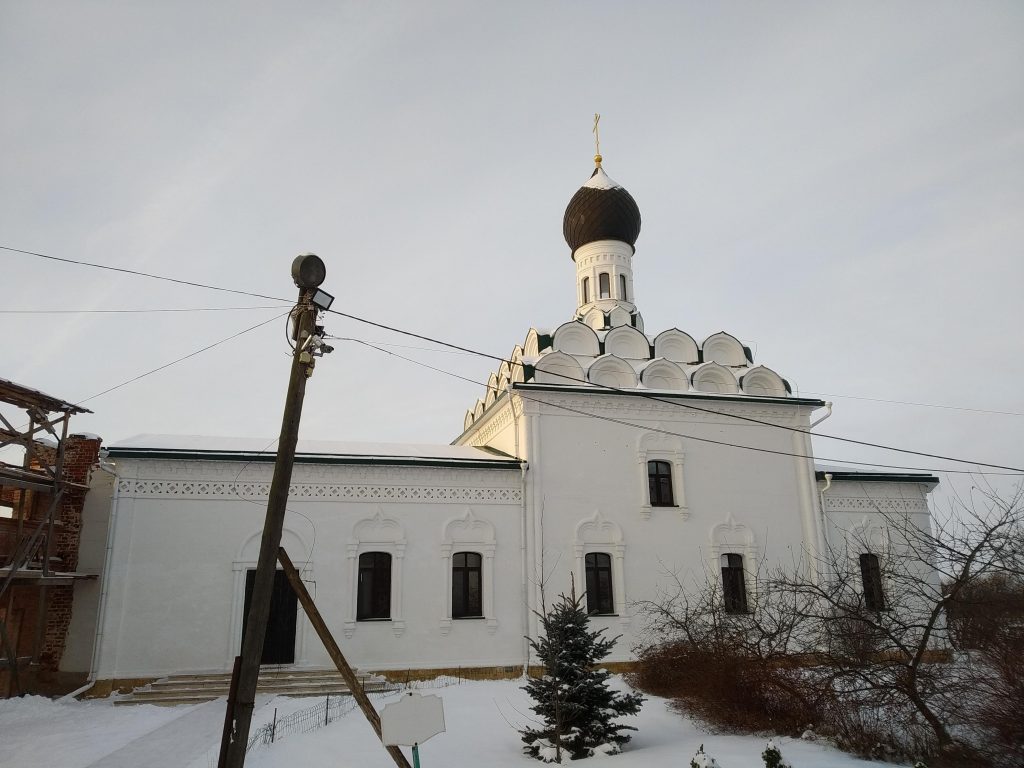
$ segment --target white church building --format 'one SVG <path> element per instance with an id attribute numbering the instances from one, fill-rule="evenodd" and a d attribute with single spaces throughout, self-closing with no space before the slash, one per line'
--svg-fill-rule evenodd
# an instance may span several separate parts
<path id="1" fill-rule="evenodd" d="M 621 636 L 611 660 L 628 661 L 645 625 L 635 603 L 655 597 L 673 576 L 714 578 L 730 612 L 743 613 L 756 585 L 758 565 L 817 555 L 846 541 L 859 542 L 866 598 L 883 600 L 878 565 L 887 548 L 880 511 L 909 515 L 922 527 L 930 525 L 927 497 L 938 481 L 931 475 L 816 470 L 808 430 L 832 407 L 821 400 L 795 397 L 783 376 L 752 358 L 751 351 L 726 331 L 698 341 L 679 328 L 646 330 L 634 293 L 632 265 L 641 219 L 633 197 L 604 172 L 598 155 L 592 177 L 574 194 L 564 214 L 564 234 L 576 267 L 577 305 L 566 323 L 550 331 L 533 328 L 494 373 L 451 446 L 300 442 L 282 542 L 351 663 L 365 670 L 521 666 L 529 661 L 526 637 L 539 634 L 536 612 L 575 582 L 595 626 Z M 81 556 L 101 572 L 101 579 L 80 584 L 64 666 L 100 681 L 151 678 L 173 673 L 229 671 L 239 649 L 273 468 L 264 440 L 144 435 L 108 447 L 109 494 L 92 494 Z M 282 578 L 276 590 L 263 662 L 309 668 L 331 668 L 328 656 Z"/>

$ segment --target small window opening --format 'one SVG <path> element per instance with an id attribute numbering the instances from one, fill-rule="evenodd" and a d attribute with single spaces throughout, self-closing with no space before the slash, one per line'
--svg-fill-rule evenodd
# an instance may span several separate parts
<path id="1" fill-rule="evenodd" d="M 885 609 L 885 602 L 879 560 L 875 554 L 865 553 L 859 556 L 866 609 L 874 611 L 880 611 Z"/>
<path id="2" fill-rule="evenodd" d="M 367 552 L 360 555 L 359 564 L 357 603 L 357 620 L 390 619 L 391 578 L 391 554 L 384 552 Z"/>
<path id="3" fill-rule="evenodd" d="M 610 278 L 608 273 L 599 273 L 599 298 L 603 299 L 610 298 Z"/>
<path id="4" fill-rule="evenodd" d="M 587 305 L 590 301 L 590 277 L 584 277 L 582 283 L 582 293 L 583 299 L 582 303 Z"/>
<path id="5" fill-rule="evenodd" d="M 627 291 L 627 284 L 626 277 L 623 273 L 619 275 L 620 283 L 620 296 L 621 300 L 626 301 L 628 300 Z"/>
<path id="6" fill-rule="evenodd" d="M 744 573 L 743 560 L 741 555 L 733 553 L 726 553 L 721 556 L 721 565 L 725 612 L 732 614 L 740 614 L 748 612 Z"/>
<path id="7" fill-rule="evenodd" d="M 482 559 L 480 554 L 469 552 L 458 552 L 453 555 L 452 562 L 452 618 L 475 618 L 483 616 L 482 605 Z"/>
<path id="8" fill-rule="evenodd" d="M 611 556 L 606 553 L 588 553 L 585 558 L 587 611 L 591 615 L 609 615 L 614 614 L 614 605 L 612 589 Z"/>
<path id="9" fill-rule="evenodd" d="M 674 506 L 671 470 L 671 464 L 666 461 L 648 461 L 647 466 L 649 485 L 649 497 L 651 506 Z"/>

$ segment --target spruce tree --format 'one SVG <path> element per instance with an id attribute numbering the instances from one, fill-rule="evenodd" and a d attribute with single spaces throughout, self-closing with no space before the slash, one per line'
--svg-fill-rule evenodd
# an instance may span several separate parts
<path id="1" fill-rule="evenodd" d="M 530 639 L 530 644 L 544 668 L 543 676 L 530 679 L 524 687 L 535 703 L 531 708 L 541 721 L 540 727 L 521 730 L 525 753 L 546 762 L 561 762 L 566 752 L 571 759 L 585 758 L 596 753 L 615 754 L 631 737 L 621 731 L 637 729 L 614 722 L 615 717 L 637 714 L 643 701 L 640 695 L 619 693 L 608 688 L 609 672 L 595 668 L 596 663 L 608 655 L 618 638 L 610 639 L 603 637 L 605 630 L 589 631 L 588 617 L 581 605 L 582 599 L 561 595 L 557 604 L 545 615 L 540 615 L 545 636 L 538 640 Z"/>

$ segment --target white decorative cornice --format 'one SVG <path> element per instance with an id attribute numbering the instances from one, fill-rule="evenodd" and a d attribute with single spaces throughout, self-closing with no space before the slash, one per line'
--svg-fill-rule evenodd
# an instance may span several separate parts
<path id="1" fill-rule="evenodd" d="M 477 420 L 468 431 L 472 436 L 472 443 L 477 445 L 486 444 L 513 421 L 512 409 L 506 397 L 502 402 L 497 403 Z"/>
<path id="2" fill-rule="evenodd" d="M 862 513 L 871 512 L 884 514 L 888 513 L 905 514 L 929 514 L 929 508 L 926 499 L 887 498 L 869 498 L 861 496 L 848 497 L 825 495 L 825 509 L 829 512 Z"/>
<path id="3" fill-rule="evenodd" d="M 364 502 L 371 501 L 394 503 L 440 504 L 458 502 L 478 504 L 516 504 L 522 501 L 521 487 L 486 487 L 431 485 L 381 485 L 329 483 L 304 483 L 290 485 L 289 500 Z M 129 498 L 176 498 L 220 500 L 266 498 L 269 494 L 270 482 L 238 482 L 220 479 L 137 479 L 121 478 L 118 483 L 119 495 Z"/>

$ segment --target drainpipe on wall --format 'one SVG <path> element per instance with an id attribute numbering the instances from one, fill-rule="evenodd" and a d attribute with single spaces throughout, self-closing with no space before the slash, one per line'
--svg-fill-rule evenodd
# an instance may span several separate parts
<path id="1" fill-rule="evenodd" d="M 98 670 L 98 660 L 103 634 L 103 625 L 105 618 L 110 577 L 110 566 L 112 558 L 113 542 L 119 499 L 119 478 L 116 472 L 101 459 L 97 464 L 97 468 L 113 477 L 113 488 L 102 570 L 100 578 L 101 589 L 97 609 L 96 630 L 88 675 L 86 684 L 64 697 L 66 699 L 76 698 L 83 693 L 92 688 L 95 683 Z"/>
<path id="2" fill-rule="evenodd" d="M 527 676 L 529 667 L 530 651 L 528 636 L 530 611 L 528 601 L 528 576 L 527 519 L 527 486 L 526 475 L 529 465 L 520 455 L 519 424 L 512 395 L 512 386 L 510 382 L 506 387 L 506 393 L 509 399 L 509 406 L 512 410 L 514 434 L 514 451 L 516 458 L 520 459 L 521 473 L 521 540 L 520 544 L 521 556 L 521 597 L 523 609 L 523 675 Z"/>
<path id="3" fill-rule="evenodd" d="M 831 483 L 831 474 L 826 474 L 826 486 L 819 494 L 819 514 L 818 551 L 820 556 L 824 556 L 826 551 L 827 543 L 826 521 L 825 517 L 824 500 L 824 491 L 830 487 Z M 806 446 L 810 455 L 814 455 L 811 449 L 811 443 L 809 430 L 831 417 L 833 410 L 833 403 L 826 400 L 825 405 L 827 412 L 809 425 Z M 813 469 L 813 459 L 812 462 L 812 477 L 814 476 Z M 817 565 L 814 570 L 817 571 Z"/>
<path id="4" fill-rule="evenodd" d="M 830 473 L 825 473 L 824 477 L 826 482 L 825 486 L 819 491 L 820 508 L 821 524 L 823 536 L 827 538 L 826 529 L 827 524 L 826 520 L 824 499 L 825 493 L 831 486 L 833 475 Z"/>
<path id="5" fill-rule="evenodd" d="M 819 424 L 830 417 L 832 414 L 833 403 L 829 401 L 826 401 L 825 404 L 827 411 L 823 416 L 813 422 L 809 425 L 808 430 Z"/>

